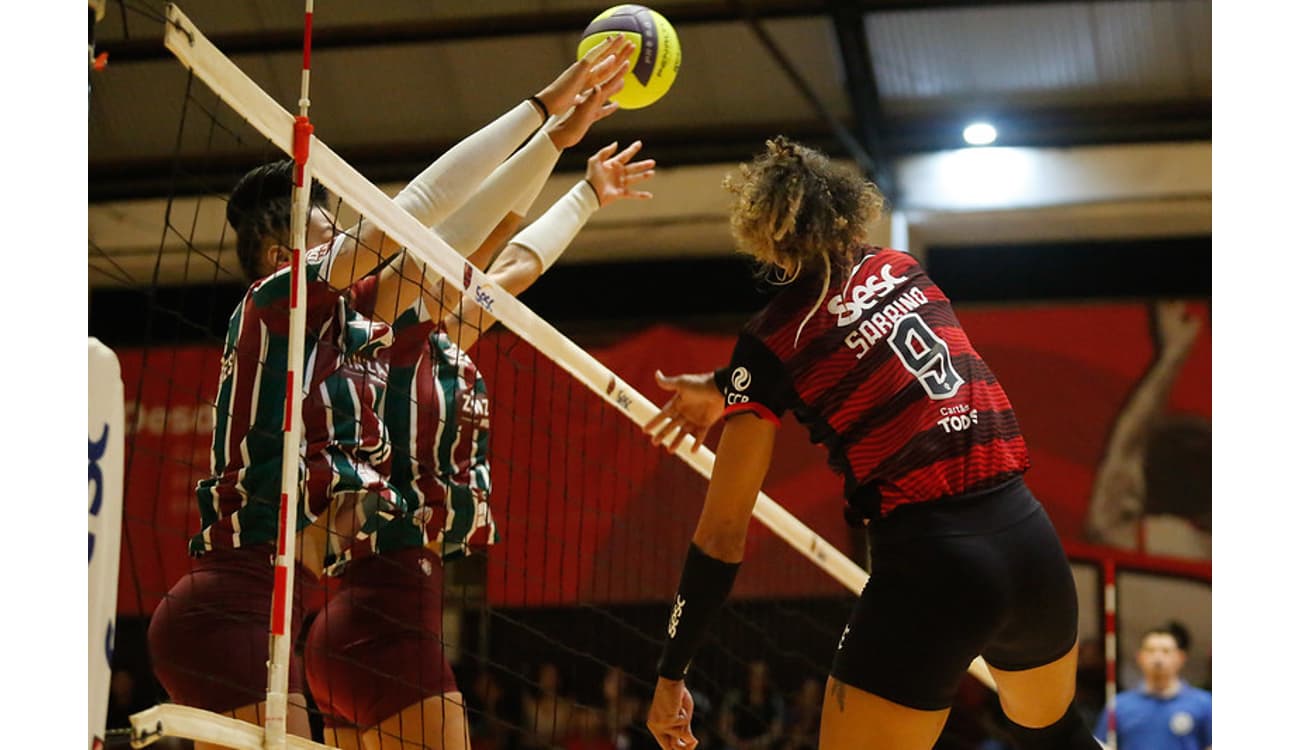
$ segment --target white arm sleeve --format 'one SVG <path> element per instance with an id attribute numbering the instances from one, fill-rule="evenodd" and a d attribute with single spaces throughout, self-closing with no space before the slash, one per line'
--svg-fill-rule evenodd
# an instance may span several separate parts
<path id="1" fill-rule="evenodd" d="M 536 199 L 544 187 L 550 175 L 550 171 L 554 169 L 554 161 L 550 169 L 543 173 L 539 172 L 534 174 L 530 183 L 521 194 L 513 207 L 511 211 L 522 218 L 526 218 L 528 213 Z M 552 115 L 543 126 L 542 133 L 546 132 L 547 126 L 551 125 L 559 119 L 556 115 Z"/>
<path id="2" fill-rule="evenodd" d="M 540 115 L 530 103 L 525 101 L 451 148 L 400 191 L 394 201 L 427 227 L 440 223 L 466 202 L 482 183 L 541 123 Z"/>
<path id="3" fill-rule="evenodd" d="M 599 206 L 595 192 L 587 180 L 579 182 L 538 219 L 516 235 L 510 242 L 530 251 L 540 259 L 543 273 L 550 268 Z"/>
<path id="4" fill-rule="evenodd" d="M 543 130 L 536 133 L 527 144 L 494 171 L 468 201 L 448 219 L 436 228 L 436 233 L 463 256 L 468 256 L 478 248 L 507 213 L 511 211 L 525 215 L 527 206 L 520 213 L 517 208 L 525 202 L 530 206 L 555 166 L 561 153 L 554 145 L 550 137 Z"/>

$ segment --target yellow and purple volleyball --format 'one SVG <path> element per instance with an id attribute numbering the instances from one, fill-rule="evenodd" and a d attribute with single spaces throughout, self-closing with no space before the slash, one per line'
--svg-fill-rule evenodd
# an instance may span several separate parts
<path id="1" fill-rule="evenodd" d="M 625 77 L 623 90 L 612 98 L 622 109 L 637 109 L 649 106 L 665 95 L 673 84 L 681 63 L 681 47 L 676 32 L 668 21 L 659 13 L 642 5 L 624 4 L 609 8 L 597 16 L 584 31 L 578 49 L 579 58 L 610 35 L 621 33 L 630 38 L 636 45 L 630 68 Z"/>

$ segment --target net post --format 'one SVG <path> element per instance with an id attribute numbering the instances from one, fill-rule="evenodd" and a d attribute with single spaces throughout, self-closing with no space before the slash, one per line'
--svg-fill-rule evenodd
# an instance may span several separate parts
<path id="1" fill-rule="evenodd" d="M 310 148 L 313 128 L 308 117 L 310 48 L 313 0 L 306 0 L 304 30 L 302 81 L 298 116 L 294 118 L 292 148 L 295 182 L 292 193 L 291 230 L 292 257 L 291 261 L 288 352 L 285 370 L 286 376 L 281 489 L 274 576 L 274 588 L 270 629 L 270 656 L 268 666 L 265 728 L 262 746 L 267 750 L 283 750 L 287 747 L 288 679 L 294 636 L 293 629 L 294 573 L 297 554 L 297 520 L 302 501 L 299 476 L 301 447 L 303 395 L 305 391 L 304 364 L 306 311 L 306 280 L 304 270 L 307 225 L 309 220 L 311 185 Z"/>

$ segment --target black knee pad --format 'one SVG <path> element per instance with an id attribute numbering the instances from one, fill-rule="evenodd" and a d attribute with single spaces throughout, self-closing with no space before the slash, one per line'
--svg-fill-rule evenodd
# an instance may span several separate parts
<path id="1" fill-rule="evenodd" d="M 1094 738 L 1072 702 L 1062 717 L 1050 726 L 1036 729 L 1027 728 L 1010 722 L 1010 731 L 1018 747 L 1022 750 L 1097 750 L 1104 745 Z"/>

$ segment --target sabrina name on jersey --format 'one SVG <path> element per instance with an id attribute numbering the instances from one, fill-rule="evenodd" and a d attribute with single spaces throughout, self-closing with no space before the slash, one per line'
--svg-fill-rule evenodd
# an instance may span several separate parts
<path id="1" fill-rule="evenodd" d="M 845 345 L 856 352 L 858 360 L 865 356 L 873 345 L 889 334 L 899 320 L 929 301 L 923 289 L 913 288 L 873 312 L 882 299 L 907 280 L 906 276 L 897 277 L 893 275 L 891 264 L 885 264 L 879 273 L 869 276 L 863 284 L 854 287 L 847 295 L 837 294 L 830 299 L 826 311 L 837 316 L 836 323 L 840 327 L 858 324 L 844 339 Z"/>

